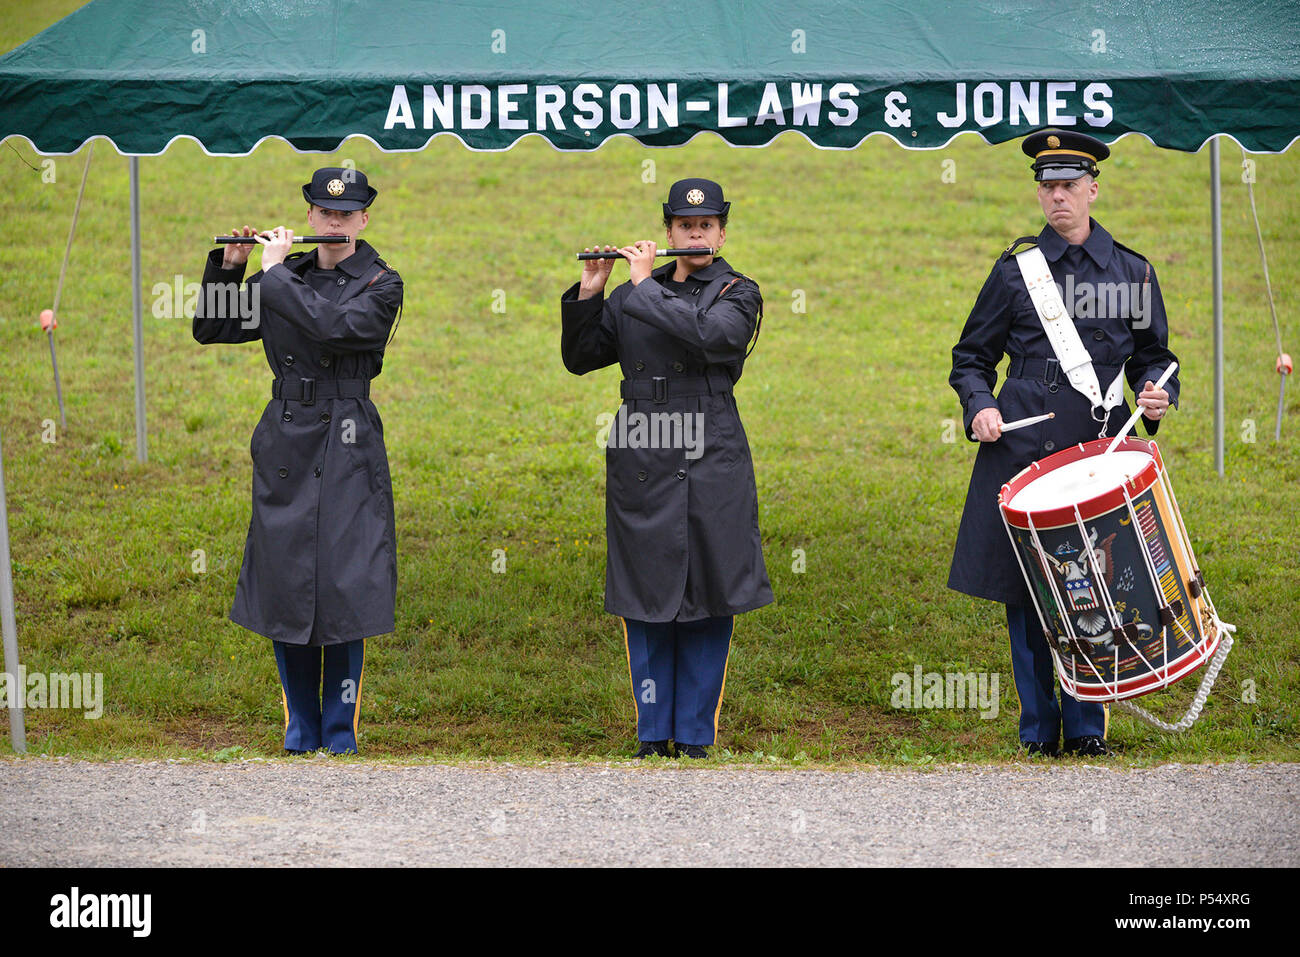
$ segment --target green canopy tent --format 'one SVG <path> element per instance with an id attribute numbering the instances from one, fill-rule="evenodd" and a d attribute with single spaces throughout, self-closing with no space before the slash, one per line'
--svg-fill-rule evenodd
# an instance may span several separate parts
<path id="1" fill-rule="evenodd" d="M 432 136 L 451 133 L 475 150 L 507 149 L 521 136 L 537 132 L 559 149 L 588 150 L 619 134 L 656 146 L 678 145 L 707 129 L 736 145 L 763 145 L 785 129 L 799 129 L 821 148 L 853 148 L 871 133 L 888 133 L 906 147 L 939 148 L 959 132 L 973 130 L 998 143 L 1041 125 L 1072 125 L 1107 138 L 1140 131 L 1162 147 L 1192 151 L 1222 132 L 1254 151 L 1283 151 L 1300 131 L 1300 11 L 1294 3 L 1136 0 L 1125 4 L 1015 0 L 953 4 L 936 0 L 844 2 L 759 0 L 696 0 L 653 5 L 606 0 L 597 9 L 563 0 L 466 4 L 407 0 L 96 0 L 0 59 L 0 133 L 25 135 L 43 153 L 71 153 L 91 135 L 107 136 L 125 155 L 159 154 L 177 136 L 196 138 L 212 154 L 243 155 L 272 135 L 306 151 L 332 151 L 349 135 L 364 135 L 386 150 L 420 150 Z"/>
<path id="2" fill-rule="evenodd" d="M 137 458 L 147 458 L 140 313 L 138 156 L 161 153 L 177 137 L 193 138 L 211 155 L 246 155 L 267 137 L 282 137 L 300 151 L 334 151 L 349 136 L 365 136 L 386 151 L 420 150 L 435 136 L 452 135 L 474 150 L 506 150 L 522 136 L 539 135 L 561 150 L 591 150 L 613 136 L 631 136 L 647 146 L 674 146 L 710 130 L 736 146 L 759 146 L 790 129 L 822 148 L 852 149 L 872 134 L 887 134 L 907 148 L 938 148 L 967 130 L 998 143 L 1045 124 L 1078 128 L 1108 140 L 1138 132 L 1162 147 L 1192 151 L 1211 141 L 1216 344 L 1221 338 L 1217 135 L 1228 135 L 1250 151 L 1284 151 L 1300 132 L 1300 7 L 1284 2 L 1193 0 L 1104 4 L 1066 0 L 1047 9 L 1031 0 L 991 0 L 956 6 L 933 0 L 912 3 L 754 0 L 695 0 L 646 6 L 626 0 L 602 0 L 598 11 L 562 0 L 467 4 L 404 0 L 191 0 L 95 0 L 0 59 L 0 136 L 21 135 L 41 154 L 75 153 L 90 137 L 105 136 L 130 160 L 136 368 Z M 1223 473 L 1222 356 L 1216 363 L 1216 468 Z"/>
<path id="3" fill-rule="evenodd" d="M 141 356 L 138 156 L 161 153 L 177 137 L 193 138 L 213 155 L 246 155 L 268 136 L 285 139 L 298 150 L 330 152 L 358 134 L 389 151 L 421 150 L 434 136 L 452 135 L 474 150 L 506 150 L 522 136 L 540 135 L 559 150 L 591 150 L 613 136 L 631 136 L 647 146 L 674 146 L 710 130 L 736 146 L 761 146 L 785 130 L 799 131 L 820 148 L 852 149 L 872 134 L 887 134 L 907 148 L 938 148 L 967 130 L 999 143 L 1042 125 L 1072 126 L 1108 140 L 1138 132 L 1163 147 L 1194 152 L 1210 139 L 1212 168 L 1218 169 L 1217 135 L 1228 135 L 1250 151 L 1284 151 L 1300 132 L 1300 7 L 1286 2 L 1187 0 L 1106 5 L 1072 0 L 1045 8 L 1031 0 L 1001 0 L 956 6 L 933 0 L 912 3 L 754 0 L 694 0 L 645 6 L 625 0 L 603 0 L 598 12 L 563 0 L 458 4 L 410 0 L 181 0 L 162 6 L 149 0 L 95 0 L 0 59 L 0 136 L 21 135 L 41 154 L 68 154 L 100 135 L 130 158 L 136 365 L 137 457 L 147 457 Z M 1221 315 L 1217 175 L 1213 177 L 1216 336 Z M 1222 371 L 1216 389 L 1216 467 L 1222 472 Z"/>
<path id="4" fill-rule="evenodd" d="M 300 151 L 333 151 L 350 136 L 365 136 L 385 151 L 420 151 L 434 136 L 451 135 L 473 150 L 505 150 L 523 136 L 540 135 L 559 150 L 591 150 L 614 136 L 629 136 L 648 146 L 675 146 L 709 130 L 736 146 L 761 146 L 785 131 L 799 131 L 819 148 L 852 149 L 870 135 L 885 134 L 911 149 L 937 149 L 964 131 L 1001 143 L 1045 124 L 1077 128 L 1109 141 L 1136 132 L 1162 147 L 1192 152 L 1211 142 L 1216 364 L 1216 467 L 1223 473 L 1223 397 L 1218 176 L 1220 134 L 1260 153 L 1286 150 L 1300 132 L 1300 6 L 1256 0 L 1135 0 L 1119 5 L 1066 0 L 1047 6 L 1029 0 L 984 0 L 974 3 L 805 0 L 696 0 L 653 4 L 613 0 L 582 6 L 566 0 L 491 0 L 475 4 L 391 0 L 95 0 L 0 59 L 0 137 L 22 136 L 41 154 L 72 154 L 92 137 L 107 137 L 130 162 L 138 459 L 147 457 L 142 350 L 138 157 L 159 154 L 177 137 L 193 138 L 211 155 L 245 155 L 268 137 L 280 137 Z"/>

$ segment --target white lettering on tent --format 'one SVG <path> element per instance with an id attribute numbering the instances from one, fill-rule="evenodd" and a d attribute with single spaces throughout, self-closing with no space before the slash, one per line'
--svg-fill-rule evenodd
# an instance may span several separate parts
<path id="1" fill-rule="evenodd" d="M 1040 125 L 1039 88 L 1039 82 L 1029 82 L 1027 94 L 1025 86 L 1017 81 L 1010 85 L 1010 106 L 1009 121 L 1011 125 L 1020 125 L 1022 121 L 1036 127 Z"/>
<path id="2" fill-rule="evenodd" d="M 500 129 L 521 130 L 528 130 L 528 121 L 521 117 L 517 118 L 512 115 L 520 110 L 519 104 L 511 98 L 526 94 L 529 87 L 525 84 L 507 84 L 497 88 L 497 102 L 498 124 Z"/>
<path id="3" fill-rule="evenodd" d="M 1103 127 L 1109 125 L 1113 117 L 1112 106 L 1103 98 L 1113 96 L 1110 85 L 1100 82 L 1095 82 L 1087 85 L 1084 90 L 1083 97 L 1084 104 L 1091 112 L 1084 114 L 1084 119 L 1087 124 L 1094 127 Z"/>
<path id="4" fill-rule="evenodd" d="M 821 83 L 790 82 L 787 101 L 784 83 L 764 82 L 754 116 L 731 114 L 729 82 L 718 83 L 716 105 L 708 99 L 679 101 L 679 83 L 652 84 L 620 83 L 608 88 L 593 82 L 580 83 L 570 91 L 557 84 L 419 84 L 422 129 L 528 131 L 564 130 L 572 126 L 591 131 L 608 126 L 623 130 L 676 128 L 681 122 L 680 109 L 701 114 L 716 110 L 716 128 L 723 129 L 767 124 L 817 127 L 826 119 L 835 126 L 851 126 L 859 120 L 858 87 L 843 81 L 827 88 Z M 407 85 L 394 85 L 383 129 L 418 128 Z M 974 96 L 978 99 L 976 117 L 982 126 L 1002 122 L 1005 89 L 992 82 L 980 85 Z M 1088 103 L 1092 110 L 1090 121 L 1102 126 L 1109 121 L 1108 87 L 1095 83 Z M 1031 101 L 1036 85 L 1032 85 L 1029 97 L 1017 88 L 1017 110 L 1031 115 L 1038 109 Z M 965 83 L 959 84 L 958 123 L 966 122 Z"/>
<path id="5" fill-rule="evenodd" d="M 732 117 L 728 115 L 728 84 L 721 81 L 718 85 L 718 124 L 719 128 L 739 127 L 749 125 L 746 117 Z"/>
<path id="6" fill-rule="evenodd" d="M 489 121 L 491 94 L 486 86 L 476 84 L 463 87 L 461 91 L 460 116 L 460 125 L 462 129 L 481 129 L 487 127 Z M 473 114 L 476 99 L 479 109 L 478 115 Z"/>
<path id="7" fill-rule="evenodd" d="M 414 129 L 415 125 L 405 85 L 395 85 L 384 127 L 386 129 L 391 129 L 399 123 L 409 129 Z"/>
<path id="8" fill-rule="evenodd" d="M 573 104 L 580 114 L 574 117 L 574 124 L 582 129 L 593 130 L 598 128 L 603 120 L 603 107 L 594 100 L 603 94 L 598 84 L 588 83 L 582 83 L 575 88 L 573 96 Z"/>
<path id="9" fill-rule="evenodd" d="M 615 85 L 610 93 L 610 120 L 617 129 L 631 129 L 640 125 L 641 119 L 641 100 L 639 92 L 633 85 L 624 83 Z M 626 112 L 621 104 L 627 104 Z"/>
<path id="10" fill-rule="evenodd" d="M 548 128 L 547 124 L 548 118 L 553 123 L 554 129 L 561 130 L 565 129 L 565 125 L 559 113 L 566 101 L 566 94 L 561 86 L 548 84 L 537 87 L 536 94 L 536 129 L 543 132 Z"/>
<path id="11" fill-rule="evenodd" d="M 663 119 L 666 126 L 671 128 L 678 127 L 678 95 L 676 83 L 669 83 L 666 96 L 657 84 L 652 84 L 647 88 L 648 125 L 650 129 L 659 129 L 659 120 Z"/>
<path id="12" fill-rule="evenodd" d="M 434 87 L 426 84 L 423 88 L 423 129 L 432 129 L 435 114 L 442 129 L 451 129 L 455 127 L 453 91 L 451 84 L 444 84 L 441 98 L 439 97 Z"/>
<path id="13" fill-rule="evenodd" d="M 758 113 L 755 122 L 755 126 L 761 125 L 769 121 L 773 121 L 780 126 L 786 126 L 784 112 L 775 83 L 770 82 L 765 85 L 761 98 Z"/>
<path id="14" fill-rule="evenodd" d="M 1003 118 L 1003 91 L 1000 85 L 993 82 L 983 82 L 976 86 L 973 95 L 973 116 L 977 124 L 982 127 L 993 125 L 1001 122 Z M 991 95 L 992 109 L 985 110 L 985 98 Z"/>
<path id="15" fill-rule="evenodd" d="M 795 82 L 791 84 L 791 91 L 793 112 L 792 121 L 794 126 L 805 125 L 818 126 L 822 99 L 822 84 L 803 84 Z"/>
<path id="16" fill-rule="evenodd" d="M 836 109 L 828 113 L 828 118 L 833 125 L 842 126 L 851 126 L 857 121 L 859 109 L 856 101 L 849 98 L 859 96 L 859 90 L 854 84 L 841 82 L 833 85 L 829 92 L 829 100 Z"/>
<path id="17" fill-rule="evenodd" d="M 939 112 L 936 117 L 942 126 L 949 128 L 961 127 L 966 121 L 966 82 L 957 82 L 956 87 L 955 111 L 951 114 Z"/>
<path id="18" fill-rule="evenodd" d="M 1076 82 L 1048 82 L 1047 87 L 1047 101 L 1048 111 L 1047 122 L 1049 126 L 1064 126 L 1077 124 L 1077 117 L 1063 112 L 1067 104 L 1060 94 L 1067 92 L 1073 92 L 1076 88 Z"/>

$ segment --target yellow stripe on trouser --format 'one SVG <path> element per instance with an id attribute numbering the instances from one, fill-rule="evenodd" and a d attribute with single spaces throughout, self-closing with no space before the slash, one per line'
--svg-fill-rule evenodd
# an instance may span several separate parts
<path id="1" fill-rule="evenodd" d="M 282 681 L 282 686 L 281 690 L 282 694 L 282 703 L 284 711 L 284 730 L 287 734 L 290 719 L 289 710 L 287 704 L 287 698 Z"/>
<path id="2" fill-rule="evenodd" d="M 634 719 L 639 720 L 639 710 L 637 707 L 637 699 L 634 681 L 630 659 L 630 641 L 627 628 L 626 619 L 620 616 L 624 637 L 629 673 L 629 688 L 633 699 L 634 711 Z"/>
<path id="3" fill-rule="evenodd" d="M 365 656 L 365 639 L 362 639 L 363 647 L 362 655 L 363 655 L 362 667 L 358 678 L 354 708 L 354 721 L 353 723 L 354 739 L 358 733 L 362 683 L 364 678 Z"/>
<path id="4" fill-rule="evenodd" d="M 734 636 L 735 618 L 736 617 L 732 616 L 732 626 L 728 638 L 728 646 L 727 657 L 724 663 L 724 674 L 721 688 L 719 694 L 717 706 L 715 710 L 714 728 L 715 738 L 715 743 L 717 737 L 721 706 L 725 692 L 725 686 L 727 670 L 729 664 L 729 660 L 732 637 Z"/>

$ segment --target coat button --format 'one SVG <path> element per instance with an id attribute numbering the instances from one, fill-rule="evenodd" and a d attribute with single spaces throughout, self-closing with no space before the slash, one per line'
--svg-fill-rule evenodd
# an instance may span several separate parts
<path id="1" fill-rule="evenodd" d="M 680 373 L 685 369 L 683 363 L 679 362 L 673 362 L 673 371 Z"/>
<path id="2" fill-rule="evenodd" d="M 687 472 L 683 469 L 679 469 L 676 473 L 676 478 L 680 480 L 684 480 L 687 476 Z"/>
<path id="3" fill-rule="evenodd" d="M 323 423 L 329 423 L 331 419 L 330 413 L 326 412 L 322 412 L 320 415 L 320 421 Z"/>
<path id="4" fill-rule="evenodd" d="M 292 413 L 289 411 L 285 411 L 282 415 L 283 421 L 288 422 L 292 421 L 293 417 Z"/>
<path id="5" fill-rule="evenodd" d="M 1058 392 L 1059 388 L 1059 383 L 1051 383 L 1048 387 L 1049 392 L 1053 394 Z"/>
<path id="6" fill-rule="evenodd" d="M 645 366 L 643 361 L 639 360 L 635 362 L 634 367 L 636 371 L 640 371 L 644 370 Z"/>
<path id="7" fill-rule="evenodd" d="M 320 357 L 320 365 L 325 368 L 328 368 L 330 365 L 330 357 L 328 355 Z"/>
<path id="8" fill-rule="evenodd" d="M 277 474 L 282 478 L 286 478 L 288 475 L 288 469 L 285 467 L 281 467 L 277 470 Z"/>
<path id="9" fill-rule="evenodd" d="M 316 477 L 320 477 L 322 471 L 320 466 L 316 466 L 314 469 L 314 474 Z"/>
<path id="10" fill-rule="evenodd" d="M 646 482 L 647 476 L 647 472 L 643 470 L 637 472 L 637 477 L 638 481 Z"/>
<path id="11" fill-rule="evenodd" d="M 1105 334 L 1103 330 L 1098 329 L 1094 331 L 1093 336 L 1094 340 L 1099 341 L 1104 340 Z"/>
<path id="12" fill-rule="evenodd" d="M 287 353 L 283 360 L 284 365 L 289 366 L 293 365 L 295 359 L 293 355 Z"/>
<path id="13" fill-rule="evenodd" d="M 1051 440 L 1047 440 L 1044 444 L 1044 449 L 1049 452 L 1054 450 L 1056 444 Z"/>

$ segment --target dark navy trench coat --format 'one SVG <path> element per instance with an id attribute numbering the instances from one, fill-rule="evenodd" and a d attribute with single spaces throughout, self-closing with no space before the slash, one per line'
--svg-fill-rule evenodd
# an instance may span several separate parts
<path id="1" fill-rule="evenodd" d="M 231 620 L 276 641 L 299 645 L 333 644 L 391 632 L 395 626 L 396 554 L 392 489 L 380 417 L 369 397 L 369 381 L 380 373 L 386 343 L 403 300 L 403 282 L 366 241 L 358 240 L 356 251 L 333 270 L 318 270 L 315 250 L 288 257 L 283 265 L 253 275 L 240 290 L 239 308 L 211 288 L 218 283 L 238 289 L 245 268 L 222 269 L 222 250 L 210 253 L 192 334 L 199 343 L 234 343 L 260 340 L 281 392 L 267 404 L 252 435 L 252 512 Z M 256 321 L 249 320 L 254 286 L 261 287 Z"/>
<path id="2" fill-rule="evenodd" d="M 687 280 L 685 289 L 674 291 L 665 284 L 677 265 L 670 261 L 637 286 L 624 282 L 609 296 L 578 300 L 577 284 L 562 294 L 562 356 L 567 370 L 579 375 L 619 362 L 624 378 L 649 387 L 654 377 L 664 378 L 665 402 L 627 397 L 618 411 L 606 450 L 607 559 L 605 609 L 622 617 L 651 622 L 684 621 L 737 614 L 774 601 L 762 554 L 753 462 L 732 389 L 741 374 L 747 348 L 763 306 L 759 287 L 719 258 Z M 616 440 L 634 413 L 702 414 L 703 440 L 698 457 L 689 457 L 685 448 L 627 447 Z M 675 382 L 708 380 L 708 394 L 673 396 Z"/>
<path id="3" fill-rule="evenodd" d="M 950 382 L 963 406 L 963 429 L 969 439 L 973 417 L 985 408 L 998 407 L 1004 422 L 1054 411 L 1053 420 L 1003 434 L 996 442 L 979 444 L 951 563 L 948 586 L 965 594 L 1011 604 L 1029 604 L 1031 600 L 995 502 L 1003 484 L 1031 463 L 1074 444 L 1098 438 L 1102 426 L 1093 419 L 1089 401 L 1043 360 L 1055 358 L 1013 256 L 1005 253 L 994 266 L 977 299 L 954 351 Z M 1168 323 L 1154 269 L 1141 255 L 1115 242 L 1107 231 L 1092 219 L 1090 237 L 1080 246 L 1071 246 L 1050 225 L 1036 238 L 1096 369 L 1103 394 L 1120 369 L 1135 393 L 1162 374 L 1175 357 L 1168 347 Z M 1009 373 L 1021 366 L 1016 357 L 1027 357 L 1032 374 L 1008 377 L 995 397 L 996 369 L 1004 354 L 1012 356 Z M 1126 401 L 1111 411 L 1105 434 L 1116 435 L 1131 412 Z M 1165 386 L 1172 405 L 1178 404 L 1178 371 Z M 1140 421 L 1153 436 L 1160 423 L 1142 416 Z"/>

